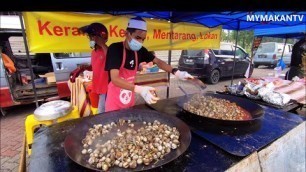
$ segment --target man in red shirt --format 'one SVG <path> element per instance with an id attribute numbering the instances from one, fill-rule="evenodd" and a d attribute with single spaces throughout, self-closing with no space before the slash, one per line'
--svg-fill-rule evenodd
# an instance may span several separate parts
<path id="1" fill-rule="evenodd" d="M 108 45 L 107 47 L 106 43 L 108 39 L 108 31 L 106 27 L 102 24 L 100 23 L 92 23 L 92 24 L 85 26 L 81 28 L 80 29 L 81 32 L 86 33 L 90 41 L 90 47 L 93 49 L 91 53 L 91 62 L 93 74 L 92 83 L 92 91 L 97 94 L 99 95 L 98 112 L 99 113 L 105 112 L 105 102 L 108 84 L 108 71 L 103 70 L 105 69 L 106 56 Z"/>

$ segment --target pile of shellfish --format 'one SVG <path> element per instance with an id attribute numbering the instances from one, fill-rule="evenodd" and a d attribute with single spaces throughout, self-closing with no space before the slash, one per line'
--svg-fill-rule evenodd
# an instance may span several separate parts
<path id="1" fill-rule="evenodd" d="M 188 102 L 184 103 L 183 108 L 187 111 L 195 114 L 201 116 L 218 119 L 227 120 L 248 120 L 252 118 L 250 113 L 235 103 L 225 99 L 217 98 L 211 96 L 207 96 L 200 94 L 194 94 Z"/>
<path id="2" fill-rule="evenodd" d="M 134 123 L 128 120 L 119 119 L 116 123 L 112 122 L 108 124 L 97 124 L 90 128 L 82 142 L 83 146 L 82 154 L 87 155 L 89 164 L 94 167 L 105 171 L 114 166 L 125 168 L 135 168 L 139 165 L 148 165 L 156 163 L 173 150 L 177 149 L 180 145 L 180 133 L 176 127 L 171 127 L 156 120 L 153 123 L 149 122 L 144 122 L 136 129 Z M 109 133 L 114 133 L 115 130 L 115 135 L 110 138 Z M 125 128 L 125 130 L 121 132 L 120 128 Z M 126 127 L 122 126 L 126 125 Z"/>

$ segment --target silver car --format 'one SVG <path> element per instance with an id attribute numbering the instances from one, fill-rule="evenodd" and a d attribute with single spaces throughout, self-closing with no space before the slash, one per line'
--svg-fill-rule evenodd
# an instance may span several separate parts
<path id="1" fill-rule="evenodd" d="M 284 61 L 286 65 L 290 65 L 291 60 L 292 48 L 293 45 L 291 44 L 286 44 L 285 47 L 285 51 L 284 48 L 284 43 L 271 42 L 261 43 L 257 50 L 253 60 L 255 68 L 256 67 L 258 67 L 260 65 L 270 66 L 270 67 L 274 68 L 277 64 L 281 58 L 283 52 L 283 61 Z"/>

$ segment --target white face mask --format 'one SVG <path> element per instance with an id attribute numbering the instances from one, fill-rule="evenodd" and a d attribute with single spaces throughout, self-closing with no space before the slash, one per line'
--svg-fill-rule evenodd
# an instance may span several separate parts
<path id="1" fill-rule="evenodd" d="M 132 38 L 131 41 L 128 42 L 128 44 L 131 50 L 136 51 L 140 50 L 142 47 L 142 43 L 141 43 L 136 40 Z"/>
<path id="2" fill-rule="evenodd" d="M 95 43 L 96 45 L 95 41 L 92 40 L 88 43 L 90 43 L 90 48 L 93 48 L 91 49 L 95 48 Z"/>

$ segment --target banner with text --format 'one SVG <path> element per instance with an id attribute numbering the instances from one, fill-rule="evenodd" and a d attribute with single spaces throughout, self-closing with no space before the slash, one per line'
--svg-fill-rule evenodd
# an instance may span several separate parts
<path id="1" fill-rule="evenodd" d="M 92 49 L 89 48 L 89 41 L 85 34 L 81 34 L 77 29 L 81 27 L 95 22 L 99 22 L 103 24 L 108 28 L 109 34 L 108 45 L 115 42 L 123 41 L 125 38 L 125 31 L 129 19 L 133 16 L 114 16 L 106 14 L 91 14 L 67 12 L 24 12 L 23 15 L 25 23 L 27 38 L 29 45 L 30 52 L 35 53 L 58 52 L 56 53 L 67 52 L 88 52 Z M 198 24 L 182 23 L 170 23 L 166 21 L 162 21 L 157 19 L 150 19 L 144 18 L 147 22 L 147 26 L 148 30 L 146 39 L 144 45 L 149 51 L 162 50 L 202 49 L 207 48 L 219 48 L 220 44 L 222 27 L 208 28 Z"/>

